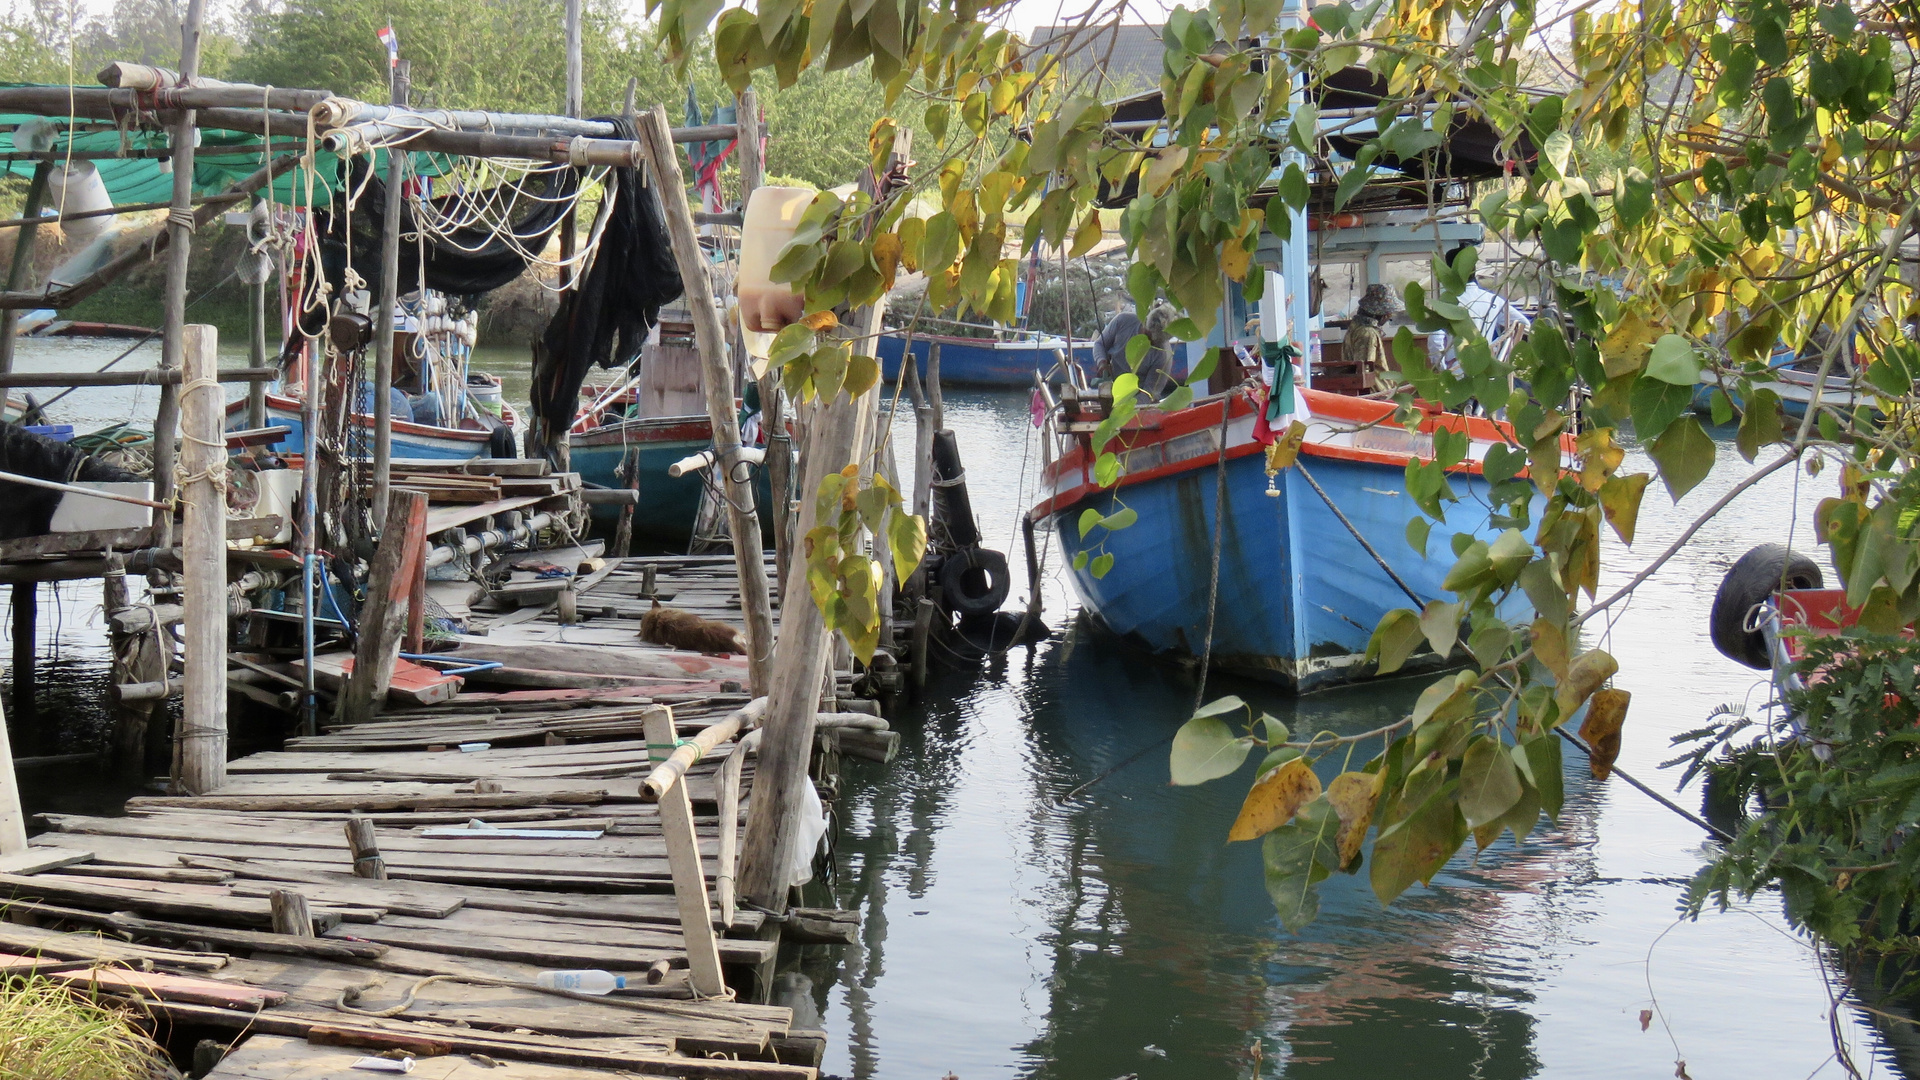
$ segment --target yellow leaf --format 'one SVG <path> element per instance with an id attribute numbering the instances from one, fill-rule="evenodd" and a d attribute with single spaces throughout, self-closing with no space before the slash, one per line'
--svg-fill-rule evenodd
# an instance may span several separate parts
<path id="1" fill-rule="evenodd" d="M 1569 656 L 1563 629 L 1560 625 L 1543 617 L 1535 620 L 1530 629 L 1533 643 L 1532 647 L 1534 654 L 1557 678 L 1564 679 L 1568 670 Z"/>
<path id="2" fill-rule="evenodd" d="M 1176 147 L 1162 150 L 1149 159 L 1143 179 L 1143 188 L 1156 197 L 1164 193 L 1188 158 L 1189 151 L 1184 147 Z"/>
<path id="3" fill-rule="evenodd" d="M 1338 815 L 1340 823 L 1336 836 L 1336 848 L 1342 869 L 1351 868 L 1357 859 L 1374 812 L 1383 778 L 1381 774 L 1349 771 L 1336 776 L 1328 785 L 1326 791 L 1328 801 Z"/>
<path id="4" fill-rule="evenodd" d="M 1637 372 L 1644 364 L 1648 349 L 1660 335 L 1659 331 L 1642 319 L 1637 312 L 1628 311 L 1603 341 L 1600 348 L 1606 376 L 1610 379 L 1632 372 Z"/>
<path id="5" fill-rule="evenodd" d="M 1567 718 L 1612 676 L 1618 671 L 1618 662 L 1603 650 L 1595 649 L 1582 654 L 1570 663 L 1556 690 L 1555 698 L 1562 717 Z"/>
<path id="6" fill-rule="evenodd" d="M 1590 749 L 1590 771 L 1596 779 L 1607 779 L 1621 748 L 1621 733 L 1631 696 L 1630 692 L 1608 687 L 1594 692 L 1579 733 Z"/>
<path id="7" fill-rule="evenodd" d="M 1624 460 L 1625 452 L 1612 441 L 1612 428 L 1592 428 L 1578 436 L 1577 450 L 1582 460 L 1580 475 L 1581 486 L 1591 493 L 1596 493 Z"/>
<path id="8" fill-rule="evenodd" d="M 804 316 L 800 322 L 816 332 L 824 332 L 836 328 L 839 324 L 837 316 L 832 310 L 821 310 Z"/>
<path id="9" fill-rule="evenodd" d="M 1069 253 L 1069 258 L 1079 258 L 1099 243 L 1103 235 L 1098 207 L 1089 210 L 1074 235 Z"/>
<path id="10" fill-rule="evenodd" d="M 882 285 L 887 288 L 892 288 L 904 250 L 901 238 L 897 233 L 888 232 L 874 236 L 872 243 L 872 252 L 875 265 Z"/>
<path id="11" fill-rule="evenodd" d="M 1256 839 L 1287 823 L 1300 808 L 1320 795 L 1321 786 L 1317 777 L 1304 759 L 1295 758 L 1275 769 L 1250 789 L 1228 837 L 1229 842 Z"/>

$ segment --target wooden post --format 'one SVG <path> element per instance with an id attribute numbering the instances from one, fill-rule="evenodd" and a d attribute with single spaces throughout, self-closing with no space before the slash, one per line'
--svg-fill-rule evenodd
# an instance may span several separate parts
<path id="1" fill-rule="evenodd" d="M 352 857 L 352 873 L 357 877 L 379 880 L 387 880 L 385 864 L 377 844 L 374 822 L 370 819 L 356 815 L 349 818 L 345 825 L 345 834 Z"/>
<path id="2" fill-rule="evenodd" d="M 372 507 L 376 529 L 385 529 L 391 473 L 391 449 L 394 313 L 398 295 L 398 265 L 401 221 L 404 205 L 402 191 L 406 150 L 389 146 L 388 151 L 380 272 L 379 307 L 376 324 L 374 387 L 374 430 Z M 410 64 L 403 58 L 392 68 L 390 101 L 398 107 L 407 104 Z M 358 395 L 349 387 L 349 401 Z"/>
<path id="3" fill-rule="evenodd" d="M 162 369 L 181 367 L 187 347 L 184 337 L 187 282 L 195 220 L 193 213 L 193 181 L 195 169 L 196 112 L 192 109 L 181 109 L 171 132 L 172 203 L 168 218 L 168 258 L 163 299 Z M 168 502 L 174 487 L 176 429 L 180 422 L 181 387 L 164 383 L 159 391 L 154 424 L 152 479 L 156 501 Z M 189 0 L 181 28 L 182 49 L 179 73 L 184 84 L 197 77 L 205 0 Z M 173 523 L 171 512 L 155 510 L 155 525 L 162 529 L 162 546 L 169 545 Z"/>
<path id="4" fill-rule="evenodd" d="M 409 576 L 405 632 L 403 636 L 402 651 L 417 654 L 423 652 L 427 595 L 426 537 L 423 524 L 419 537 L 419 548 L 411 557 L 411 572 Z"/>
<path id="5" fill-rule="evenodd" d="M 32 716 L 35 693 L 35 664 L 37 649 L 37 583 L 19 582 L 11 586 L 12 673 L 12 701 L 15 714 L 23 718 Z"/>
<path id="6" fill-rule="evenodd" d="M 764 184 L 764 165 L 760 109 L 756 91 L 751 86 L 737 96 L 736 121 L 738 127 L 738 149 L 737 156 L 740 172 L 740 202 L 742 213 L 753 191 Z"/>
<path id="7" fill-rule="evenodd" d="M 359 621 L 359 634 L 353 666 L 339 700 L 337 716 L 342 723 L 362 723 L 381 712 L 401 645 L 413 588 L 414 565 L 422 556 L 428 497 L 416 491 L 397 490 L 390 492 L 386 517 L 388 526 L 381 537 L 371 565 Z"/>
<path id="8" fill-rule="evenodd" d="M 716 871 L 716 890 L 722 925 L 729 927 L 733 925 L 736 908 L 736 881 L 737 871 L 740 786 L 745 753 L 743 732 L 736 739 L 726 760 L 721 764 L 717 779 L 717 809 L 719 833 L 718 864 Z"/>
<path id="9" fill-rule="evenodd" d="M 920 598 L 915 615 L 910 646 L 910 664 L 916 697 L 923 693 L 928 679 L 930 658 L 929 645 L 932 624 L 937 605 L 930 599 Z"/>
<path id="10" fill-rule="evenodd" d="M 695 993 L 703 998 L 724 994 L 725 990 L 704 875 L 701 865 L 690 800 L 683 777 L 662 794 L 657 804 L 662 826 L 689 965 L 689 982 Z M 647 711 L 643 723 L 651 758 L 657 763 L 669 756 L 671 750 L 656 750 L 652 747 L 672 747 L 677 737 L 671 710 L 663 706 Z"/>
<path id="11" fill-rule="evenodd" d="M 196 324 L 184 327 L 182 489 L 182 550 L 184 589 L 184 644 L 185 688 L 179 735 L 179 784 L 188 794 L 202 795 L 224 784 L 226 774 L 227 724 L 226 658 L 228 635 L 228 613 L 225 484 L 226 450 L 222 429 L 226 396 L 217 382 L 217 330 L 212 326 Z"/>
<path id="12" fill-rule="evenodd" d="M 928 397 L 934 430 L 944 430 L 944 410 L 940 378 L 940 366 L 941 342 L 935 341 L 930 345 L 925 389 Z"/>
<path id="13" fill-rule="evenodd" d="M 269 894 L 273 933 L 308 938 L 316 937 L 307 901 L 303 894 L 290 889 L 274 889 Z"/>
<path id="14" fill-rule="evenodd" d="M 24 856 L 28 849 L 25 820 L 21 805 L 11 746 L 4 715 L 0 715 L 0 866 Z"/>
<path id="15" fill-rule="evenodd" d="M 699 248 L 694 221 L 685 196 L 685 187 L 664 108 L 657 106 L 639 122 L 641 139 L 669 229 L 693 320 L 713 441 L 719 459 L 712 467 L 722 471 L 729 530 L 738 574 L 749 655 L 749 676 L 753 694 L 763 694 L 769 685 L 769 670 L 774 644 L 770 599 L 750 469 L 736 457 L 741 441 L 735 408 L 734 379 L 727 362 L 724 331 L 704 256 Z"/>
<path id="16" fill-rule="evenodd" d="M 5 288 L 9 292 L 24 288 L 31 273 L 32 258 L 38 229 L 38 224 L 26 224 L 19 228 Z M 39 217 L 44 201 L 52 162 L 43 161 L 37 164 L 28 188 L 21 216 L 30 219 Z M 0 310 L 0 373 L 11 373 L 13 365 L 19 312 L 15 309 Z"/>
<path id="17" fill-rule="evenodd" d="M 583 107 L 581 0 L 565 0 L 564 16 L 565 78 L 565 116 L 579 118 Z M 573 288 L 579 278 L 570 262 L 576 251 L 577 220 L 575 207 L 570 205 L 564 214 L 559 227 L 560 258 L 562 265 L 560 280 L 562 290 Z M 563 422 L 559 439 L 563 445 L 570 441 L 571 417 Z"/>

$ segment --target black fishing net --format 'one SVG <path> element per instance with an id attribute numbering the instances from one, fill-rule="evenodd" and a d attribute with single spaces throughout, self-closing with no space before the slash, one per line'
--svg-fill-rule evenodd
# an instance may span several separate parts
<path id="1" fill-rule="evenodd" d="M 611 169 L 606 180 L 613 206 L 590 267 L 573 288 L 562 294 L 559 307 L 534 350 L 530 446 L 547 447 L 569 426 L 577 410 L 580 387 L 591 365 L 609 368 L 629 366 L 639 355 L 647 335 L 658 319 L 659 308 L 681 297 L 683 287 L 655 187 L 645 184 L 639 168 Z M 638 141 L 637 129 L 631 120 L 617 116 L 597 119 L 617 125 L 620 140 Z"/>

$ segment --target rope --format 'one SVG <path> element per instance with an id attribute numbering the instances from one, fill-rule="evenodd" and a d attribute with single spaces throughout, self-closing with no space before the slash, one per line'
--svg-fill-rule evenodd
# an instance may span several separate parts
<path id="1" fill-rule="evenodd" d="M 1610 773 L 1618 776 L 1633 787 L 1683 818 L 1705 830 L 1723 842 L 1732 842 L 1735 838 L 1730 834 L 1680 806 L 1620 769 L 1617 765 L 1609 766 Z M 1574 737 L 1562 725 L 1553 729 L 1564 739 L 1591 758 L 1593 752 L 1583 741 Z"/>
<path id="2" fill-rule="evenodd" d="M 1406 594 L 1416 607 L 1424 608 L 1426 602 L 1397 574 L 1380 554 L 1343 513 L 1314 478 L 1303 460 L 1296 459 L 1295 466 L 1313 489 L 1341 523 L 1399 588 Z"/>
<path id="3" fill-rule="evenodd" d="M 1194 710 L 1197 714 L 1203 704 L 1216 624 L 1219 576 L 1222 546 L 1224 506 L 1227 498 L 1227 477 L 1226 473 L 1228 432 L 1233 395 L 1229 393 L 1222 398 L 1222 413 L 1219 430 L 1219 447 L 1216 468 L 1216 503 L 1214 517 L 1207 619 L 1196 689 Z"/>
<path id="4" fill-rule="evenodd" d="M 474 985 L 528 990 L 579 1001 L 705 1020 L 720 1020 L 751 1027 L 762 1022 L 753 1018 L 692 1008 L 684 1008 L 668 1002 L 586 994 L 573 991 L 543 987 L 532 981 L 501 979 L 472 975 L 437 974 L 419 979 L 409 987 L 400 1004 L 381 1010 L 362 1009 L 353 1004 L 367 990 L 372 988 L 372 983 L 343 988 L 332 1005 L 338 1011 L 377 1018 L 391 1018 L 401 1015 L 413 1006 L 420 991 L 434 982 L 453 981 Z M 730 988 L 722 995 L 700 995 L 689 988 L 695 1000 L 734 1000 L 734 993 Z"/>

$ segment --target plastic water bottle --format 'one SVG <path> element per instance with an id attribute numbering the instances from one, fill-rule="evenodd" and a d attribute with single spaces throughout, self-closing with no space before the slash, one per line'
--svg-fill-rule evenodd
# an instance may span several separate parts
<path id="1" fill-rule="evenodd" d="M 542 988 L 594 995 L 604 995 L 627 986 L 625 978 L 597 969 L 543 971 L 536 975 L 535 984 Z"/>

